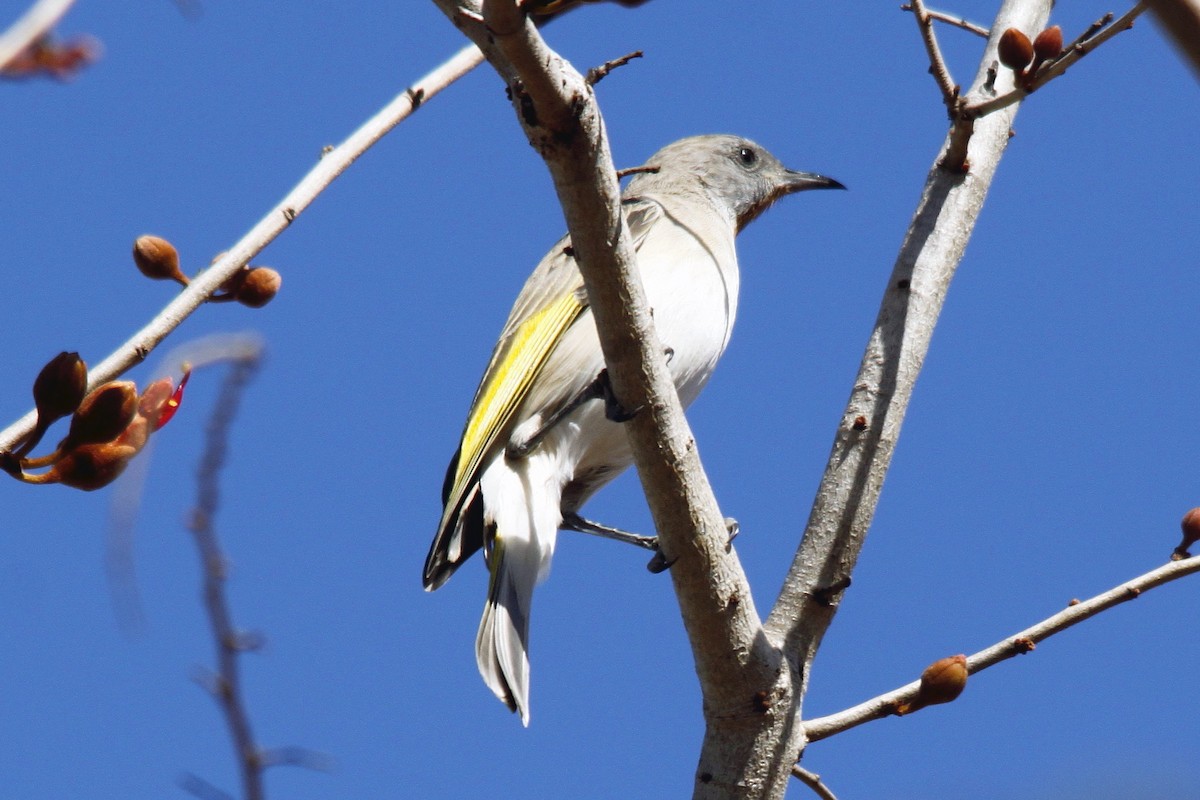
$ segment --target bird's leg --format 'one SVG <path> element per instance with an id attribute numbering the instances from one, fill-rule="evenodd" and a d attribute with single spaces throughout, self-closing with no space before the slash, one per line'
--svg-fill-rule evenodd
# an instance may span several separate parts
<path id="1" fill-rule="evenodd" d="M 658 537 L 641 535 L 599 524 L 581 517 L 575 512 L 564 514 L 560 528 L 580 532 L 631 544 L 654 551 L 654 555 L 648 563 L 647 568 L 652 574 L 658 574 L 667 570 L 675 562 L 675 558 L 668 559 L 659 548 Z M 736 519 L 727 516 L 724 521 L 728 535 L 727 545 L 728 547 L 740 532 L 740 526 Z"/>
<path id="2" fill-rule="evenodd" d="M 638 534 L 607 526 L 586 519 L 574 512 L 563 514 L 561 529 L 590 534 L 638 546 L 645 549 L 658 551 L 657 537 Z"/>

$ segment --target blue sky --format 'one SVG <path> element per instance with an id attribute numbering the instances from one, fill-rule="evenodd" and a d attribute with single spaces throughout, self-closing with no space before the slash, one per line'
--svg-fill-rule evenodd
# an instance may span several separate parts
<path id="1" fill-rule="evenodd" d="M 469 565 L 435 595 L 422 592 L 419 572 L 438 518 L 440 482 L 495 336 L 526 274 L 564 229 L 546 171 L 519 131 L 498 78 L 482 67 L 423 108 L 363 158 L 257 260 L 284 274 L 280 297 L 260 312 L 228 304 L 200 310 L 168 342 L 253 329 L 268 343 L 268 361 L 247 394 L 232 441 L 218 530 L 234 567 L 229 593 L 239 625 L 265 633 L 266 649 L 244 661 L 249 710 L 263 746 L 303 745 L 335 759 L 330 775 L 282 767 L 267 774 L 270 797 L 665 797 L 689 792 L 702 730 L 698 690 L 669 580 L 645 573 L 643 552 L 566 533 L 533 615 L 532 726 L 526 730 L 492 698 L 477 676 L 472 645 L 487 581 L 482 565 Z M 1180 516 L 1199 502 L 1197 255 L 1198 85 L 1147 20 L 1085 60 L 1026 104 L 937 329 L 858 571 L 815 667 L 807 712 L 826 715 L 914 679 L 931 660 L 980 647 L 1163 562 L 1176 543 Z M 548 41 L 581 70 L 638 48 L 647 54 L 597 87 L 618 166 L 635 166 L 666 142 L 700 132 L 734 132 L 759 140 L 790 166 L 836 176 L 851 192 L 805 194 L 782 202 L 741 236 L 742 300 L 732 345 L 689 417 L 723 511 L 742 522 L 737 547 L 762 611 L 769 608 L 797 543 L 893 259 L 947 124 L 913 21 L 890 4 L 654 2 L 639 9 L 584 8 L 546 29 Z M 0 419 L 24 414 L 39 366 L 64 348 L 97 362 L 162 308 L 175 289 L 140 277 L 127 255 L 134 237 L 150 231 L 172 240 L 192 273 L 239 238 L 302 176 L 321 152 L 463 43 L 432 3 L 201 3 L 195 16 L 158 2 L 78 5 L 59 29 L 98 37 L 104 58 L 70 83 L 3 83 L 5 143 L 0 169 L 6 335 L 0 338 Z M 194 499 L 194 471 L 218 375 L 197 373 L 178 418 L 156 438 L 134 549 L 146 624 L 126 633 L 110 599 L 104 560 L 111 495 L 0 482 L 6 532 L 0 538 L 0 781 L 11 798 L 172 797 L 186 772 L 233 792 L 238 786 L 221 717 L 190 677 L 212 661 L 194 550 L 181 523 Z M 875 723 L 811 747 L 804 761 L 842 797 L 1184 798 L 1196 782 L 1195 579 L 1153 592 L 974 678 L 957 703 Z M 638 531 L 650 526 L 635 477 L 627 474 L 593 499 L 589 516 Z M 981 39 L 942 30 L 957 81 L 973 76 Z M 1056 19 L 1070 37 L 1111 7 L 1065 3 Z M 996 5 L 971 0 L 950 9 L 986 25 Z M 6 22 L 25 4 L 0 2 Z"/>

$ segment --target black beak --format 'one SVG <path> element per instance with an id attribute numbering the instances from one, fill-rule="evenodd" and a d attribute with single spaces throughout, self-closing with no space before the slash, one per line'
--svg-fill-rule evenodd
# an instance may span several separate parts
<path id="1" fill-rule="evenodd" d="M 814 189 L 847 189 L 844 185 L 838 181 L 815 173 L 786 170 L 786 191 L 790 193 Z"/>

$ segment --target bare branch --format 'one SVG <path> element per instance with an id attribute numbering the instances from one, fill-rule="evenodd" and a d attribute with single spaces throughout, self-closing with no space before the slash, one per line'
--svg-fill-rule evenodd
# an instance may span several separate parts
<path id="1" fill-rule="evenodd" d="M 1063 50 L 1065 51 L 1072 50 L 1090 39 L 1107 26 L 1111 24 L 1115 16 L 1112 12 L 1108 12 L 1098 20 L 1092 23 L 1081 35 Z"/>
<path id="2" fill-rule="evenodd" d="M 970 656 L 967 662 L 969 673 L 974 674 L 1015 656 L 1032 651 L 1037 643 L 1155 588 L 1200 571 L 1200 558 L 1172 561 L 1083 602 L 1072 602 L 1067 608 Z M 915 681 L 897 689 L 840 712 L 807 721 L 805 726 L 809 742 L 814 742 L 840 733 L 867 722 L 894 714 L 899 704 L 911 701 L 916 696 L 920 681 Z"/>
<path id="3" fill-rule="evenodd" d="M 634 174 L 656 172 L 658 171 L 658 167 L 651 165 L 647 166 L 644 166 L 625 168 L 617 170 L 617 176 L 619 180 Z"/>
<path id="4" fill-rule="evenodd" d="M 922 0 L 913 0 L 908 6 L 917 21 L 930 62 L 930 71 L 938 85 L 943 97 L 943 101 L 949 112 L 953 113 L 959 92 L 959 87 L 955 85 L 941 52 L 933 27 L 933 19 L 924 6 Z"/>
<path id="5" fill-rule="evenodd" d="M 93 387 L 112 379 L 143 361 L 153 349 L 228 280 L 279 235 L 329 185 L 365 151 L 425 102 L 482 62 L 482 55 L 475 46 L 467 46 L 444 63 L 407 88 L 354 132 L 341 144 L 327 151 L 316 166 L 261 220 L 222 256 L 203 272 L 152 320 L 89 373 L 89 386 Z M 37 413 L 31 411 L 0 433 L 0 451 L 10 450 L 33 430 Z"/>
<path id="6" fill-rule="evenodd" d="M 799 697 L 803 697 L 811 662 L 837 609 L 837 599 L 848 582 L 865 539 L 911 396 L 948 288 L 980 212 L 993 175 L 1006 146 L 1015 106 L 980 121 L 970 143 L 973 164 L 969 175 L 956 174 L 939 167 L 956 134 L 953 126 L 929 175 L 916 212 L 889 279 L 881 307 L 846 408 L 802 540 L 777 601 L 766 623 L 766 632 L 799 667 L 803 680 Z M 1040 27 L 1049 15 L 1050 0 L 1007 0 L 993 25 L 994 32 L 1015 25 L 1027 28 Z M 975 92 L 989 80 L 988 69 L 995 53 L 995 35 L 985 52 L 971 91 Z"/>
<path id="7" fill-rule="evenodd" d="M 597 67 L 589 69 L 585 77 L 586 84 L 593 86 L 609 74 L 612 70 L 625 65 L 634 59 L 644 57 L 643 51 L 637 50 L 615 59 L 610 60 Z"/>
<path id="8" fill-rule="evenodd" d="M 10 26 L 0 37 L 0 68 L 6 66 L 19 54 L 34 42 L 49 31 L 73 5 L 76 0 L 38 0 L 28 9 L 24 15 Z"/>
<path id="9" fill-rule="evenodd" d="M 976 119 L 1017 102 L 1061 75 L 1086 55 L 1116 35 L 1131 28 L 1135 19 L 1146 9 L 1146 2 L 1140 2 L 1122 16 L 1101 29 L 1094 25 L 1072 44 L 1064 49 L 1060 57 L 1046 64 L 1034 75 L 1026 85 L 1017 85 L 1009 92 L 985 101 L 977 100 L 964 106 L 961 112 L 962 119 Z"/>
<path id="10" fill-rule="evenodd" d="M 649 313 L 620 207 L 616 176 L 592 89 L 574 69 L 545 45 L 533 24 L 523 17 L 513 0 L 490 0 L 485 3 L 436 0 L 444 12 L 475 40 L 508 85 L 519 118 L 532 145 L 546 160 L 565 214 L 615 393 L 626 406 L 644 409 L 624 425 L 664 553 L 675 560 L 670 572 L 696 663 L 708 726 L 694 790 L 697 797 L 723 796 L 737 785 L 745 796 L 781 796 L 788 783 L 791 724 L 788 693 L 792 677 L 764 636 L 743 569 L 729 544 L 725 523 L 703 470 Z M 754 737 L 745 735 L 748 726 L 773 730 L 780 752 L 775 759 L 753 756 Z"/>
<path id="11" fill-rule="evenodd" d="M 792 767 L 792 775 L 809 787 L 822 800 L 838 800 L 833 793 L 822 781 L 820 775 L 812 772 L 797 764 Z"/>
<path id="12" fill-rule="evenodd" d="M 961 17 L 954 16 L 945 12 L 925 8 L 924 12 L 930 19 L 964 29 L 986 39 L 991 34 L 987 28 L 971 22 Z M 903 4 L 900 9 L 906 11 L 913 11 L 912 4 Z"/>

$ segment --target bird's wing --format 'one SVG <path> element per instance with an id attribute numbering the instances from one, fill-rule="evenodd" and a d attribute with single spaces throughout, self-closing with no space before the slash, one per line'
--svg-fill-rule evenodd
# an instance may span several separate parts
<path id="1" fill-rule="evenodd" d="M 514 417 L 567 328 L 577 321 L 587 307 L 586 294 L 568 237 L 562 238 L 538 265 L 518 296 L 473 399 L 459 447 L 449 465 L 443 486 L 443 514 L 424 568 L 424 586 L 432 590 L 444 583 L 458 566 L 484 545 L 482 506 L 478 482 L 486 458 L 497 448 L 519 420 Z M 629 198 L 623 205 L 634 248 L 639 248 L 654 221 L 663 213 L 660 204 L 647 199 Z M 572 398 L 566 392 L 553 402 L 566 403 Z M 530 410 L 552 413 L 554 408 Z M 584 382 L 596 376 L 580 376 Z"/>

